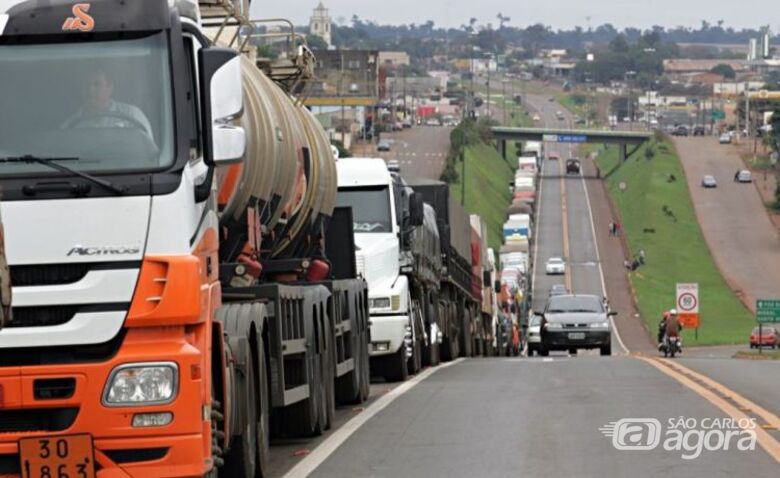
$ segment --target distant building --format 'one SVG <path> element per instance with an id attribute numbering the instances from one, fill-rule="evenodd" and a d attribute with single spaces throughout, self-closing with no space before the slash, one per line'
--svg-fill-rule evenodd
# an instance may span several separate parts
<path id="1" fill-rule="evenodd" d="M 331 26 L 332 22 L 327 7 L 326 9 L 321 1 L 318 6 L 314 9 L 313 14 L 310 19 L 309 28 L 309 34 L 321 37 L 327 44 L 329 48 L 332 44 Z"/>
<path id="2" fill-rule="evenodd" d="M 348 105 L 374 105 L 379 97 L 379 84 L 378 51 L 372 50 L 315 50 L 316 61 L 315 72 L 317 80 L 312 83 L 306 103 L 313 106 L 328 105 L 338 106 L 344 103 Z"/>
<path id="3" fill-rule="evenodd" d="M 399 51 L 379 51 L 379 60 L 380 66 L 385 67 L 391 67 L 406 66 L 410 65 L 410 57 L 407 52 Z"/>
<path id="4" fill-rule="evenodd" d="M 751 38 L 749 44 L 748 61 L 756 61 L 770 59 L 772 58 L 771 37 L 771 33 L 768 27 L 762 27 L 759 38 Z"/>

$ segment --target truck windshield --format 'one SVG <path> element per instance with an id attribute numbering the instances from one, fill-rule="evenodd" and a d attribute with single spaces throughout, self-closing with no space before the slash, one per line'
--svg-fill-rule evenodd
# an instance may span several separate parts
<path id="1" fill-rule="evenodd" d="M 339 189 L 338 196 L 338 207 L 351 207 L 353 212 L 354 229 L 356 233 L 385 233 L 392 232 L 392 228 L 389 189 L 386 185 L 376 187 L 354 188 Z"/>
<path id="2" fill-rule="evenodd" d="M 173 132 L 170 68 L 165 38 L 161 32 L 143 37 L 109 41 L 37 44 L 0 43 L 0 157 L 17 157 L 29 155 L 39 157 L 75 157 L 80 159 L 71 166 L 81 171 L 107 172 L 155 169 L 171 164 L 173 160 Z M 49 172 L 50 168 L 35 162 L 0 163 L 0 175 L 25 175 Z"/>

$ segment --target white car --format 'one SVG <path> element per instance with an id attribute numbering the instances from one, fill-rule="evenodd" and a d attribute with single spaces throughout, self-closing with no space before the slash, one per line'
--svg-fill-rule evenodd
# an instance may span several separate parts
<path id="1" fill-rule="evenodd" d="M 389 172 L 394 173 L 400 173 L 400 162 L 396 159 L 391 159 L 387 161 L 387 168 Z"/>
<path id="2" fill-rule="evenodd" d="M 732 140 L 732 135 L 729 133 L 724 133 L 720 135 L 719 139 L 719 143 L 722 144 L 731 144 Z"/>
<path id="3" fill-rule="evenodd" d="M 740 170 L 738 173 L 737 177 L 737 181 L 741 183 L 751 183 L 752 181 L 752 175 L 750 171 L 748 170 Z"/>
<path id="4" fill-rule="evenodd" d="M 532 119 L 534 122 L 538 122 L 541 121 L 541 117 L 537 114 L 534 114 Z"/>
<path id="5" fill-rule="evenodd" d="M 540 351 L 541 339 L 541 316 L 535 315 L 530 318 L 527 333 L 527 352 L 528 356 L 532 356 L 536 351 L 537 355 Z"/>
<path id="6" fill-rule="evenodd" d="M 556 275 L 565 274 L 566 265 L 564 260 L 561 258 L 554 257 L 549 259 L 546 263 L 546 275 Z"/>

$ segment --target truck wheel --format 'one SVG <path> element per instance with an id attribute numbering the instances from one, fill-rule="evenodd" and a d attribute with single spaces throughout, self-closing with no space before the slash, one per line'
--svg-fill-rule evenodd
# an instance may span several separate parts
<path id="1" fill-rule="evenodd" d="M 385 377 L 387 381 L 405 381 L 408 377 L 408 373 L 406 351 L 404 346 L 401 346 L 395 354 L 385 357 Z"/>
<path id="2" fill-rule="evenodd" d="M 435 344 L 432 343 L 425 347 L 424 346 L 423 361 L 424 365 L 434 367 L 432 366 L 437 366 L 440 362 L 440 349 L 441 345 L 437 343 Z"/>
<path id="3" fill-rule="evenodd" d="M 319 416 L 321 407 L 320 402 L 322 396 L 321 387 L 321 382 L 322 378 L 320 375 L 318 357 L 314 357 L 315 362 L 311 368 L 312 372 L 309 384 L 309 397 L 301 401 L 287 407 L 281 408 L 278 413 L 274 416 L 275 429 L 281 434 L 285 436 L 293 436 L 304 437 L 315 436 L 321 434 L 319 427 Z M 307 357 L 306 362 L 312 360 L 312 358 Z M 304 362 L 303 366 L 308 365 Z"/>
<path id="4" fill-rule="evenodd" d="M 604 346 L 603 345 L 600 349 L 600 355 L 603 356 L 611 356 L 612 352 L 611 347 L 611 343 Z"/>
<path id="5" fill-rule="evenodd" d="M 444 335 L 442 341 L 440 349 L 440 353 L 441 361 L 445 362 L 452 361 L 454 357 L 453 352 L 453 348 L 451 339 L 448 335 Z"/>
<path id="6" fill-rule="evenodd" d="M 570 348 L 568 351 L 571 356 L 576 356 L 578 352 L 578 349 L 576 348 Z"/>
<path id="7" fill-rule="evenodd" d="M 255 477 L 257 470 L 257 440 L 258 434 L 257 389 L 255 382 L 255 373 L 252 354 L 250 353 L 241 359 L 246 364 L 243 373 L 236 373 L 238 391 L 244 392 L 236 395 L 240 396 L 238 406 L 242 407 L 242 412 L 244 419 L 243 427 L 230 450 L 225 458 L 225 464 L 220 474 L 227 476 L 234 476 Z"/>
<path id="8" fill-rule="evenodd" d="M 265 475 L 270 459 L 270 415 L 271 405 L 268 374 L 268 364 L 265 358 L 265 345 L 262 337 L 258 337 L 257 342 L 257 366 L 258 387 L 259 393 L 258 397 L 259 417 L 257 433 L 258 464 L 261 475 Z"/>

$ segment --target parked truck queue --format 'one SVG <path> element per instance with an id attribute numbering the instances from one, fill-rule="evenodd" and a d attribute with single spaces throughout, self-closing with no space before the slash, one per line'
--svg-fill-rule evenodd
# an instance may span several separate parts
<path id="1" fill-rule="evenodd" d="M 0 12 L 0 80 L 5 90 L 0 139 L 5 240 L 14 300 L 12 317 L 0 330 L 0 475 L 30 478 L 68 477 L 261 476 L 267 471 L 273 439 L 318 436 L 332 426 L 337 405 L 360 404 L 368 398 L 371 376 L 398 381 L 442 360 L 496 352 L 496 260 L 488 250 L 485 223 L 453 200 L 445 183 L 404 180 L 376 159 L 337 159 L 322 127 L 296 97 L 300 85 L 313 77 L 314 55 L 292 32 L 289 54 L 275 62 L 256 57 L 245 33 L 258 23 L 248 17 L 249 3 L 224 0 L 95 0 L 89 3 L 8 1 Z"/>

